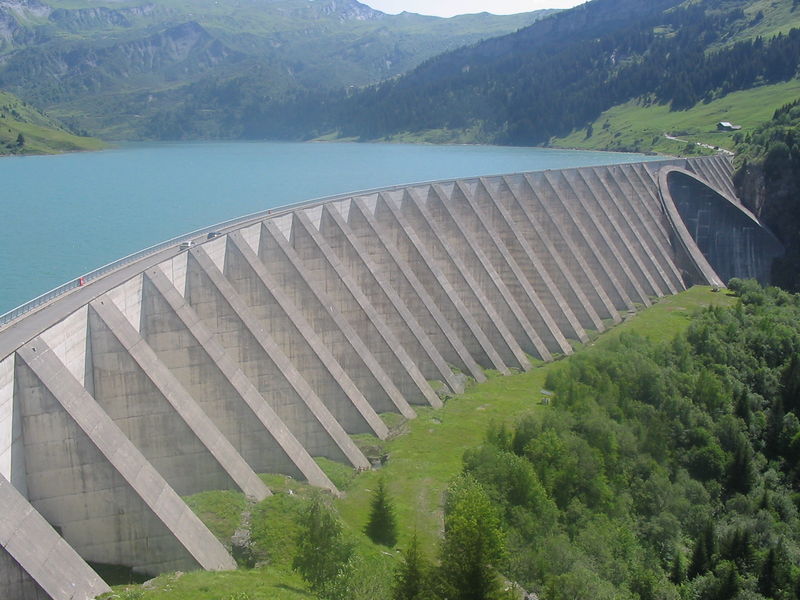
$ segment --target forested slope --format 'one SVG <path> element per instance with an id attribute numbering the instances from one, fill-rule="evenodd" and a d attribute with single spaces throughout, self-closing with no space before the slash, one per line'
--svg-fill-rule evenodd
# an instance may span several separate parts
<path id="1" fill-rule="evenodd" d="M 765 291 L 753 283 L 734 281 L 730 286 L 742 296 L 735 309 L 708 309 L 695 317 L 687 332 L 667 344 L 655 344 L 637 336 L 622 336 L 616 345 L 572 359 L 547 378 L 555 399 L 545 414 L 523 418 L 512 430 L 496 427 L 489 431 L 486 444 L 464 455 L 465 471 L 479 481 L 500 510 L 507 537 L 507 575 L 550 600 L 574 598 L 696 598 L 714 600 L 739 598 L 795 600 L 800 592 L 800 524 L 798 517 L 800 472 L 800 298 L 774 288 Z"/>
<path id="2" fill-rule="evenodd" d="M 515 144 L 540 144 L 591 124 L 603 111 L 636 98 L 642 102 L 669 105 L 675 112 L 725 96 L 734 91 L 786 81 L 795 77 L 800 53 L 800 32 L 791 30 L 792 24 L 800 24 L 800 15 L 792 0 L 781 0 L 768 4 L 753 0 L 702 0 L 690 3 L 667 0 L 634 3 L 628 0 L 597 0 L 551 16 L 513 34 L 496 38 L 431 59 L 406 75 L 352 94 L 302 95 L 285 104 L 265 106 L 248 120 L 247 129 L 253 136 L 312 136 L 336 129 L 342 136 L 369 139 L 429 130 L 474 130 L 476 140 Z M 784 15 L 783 30 L 763 26 L 779 12 Z"/>

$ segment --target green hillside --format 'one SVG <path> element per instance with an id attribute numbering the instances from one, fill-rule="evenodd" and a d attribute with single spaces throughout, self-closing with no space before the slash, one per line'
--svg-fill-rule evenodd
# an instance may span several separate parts
<path id="1" fill-rule="evenodd" d="M 550 142 L 552 146 L 582 149 L 651 152 L 668 154 L 683 154 L 711 152 L 695 144 L 705 144 L 733 151 L 735 146 L 734 132 L 718 131 L 717 122 L 726 121 L 742 127 L 740 136 L 743 137 L 771 118 L 775 110 L 788 103 L 800 98 L 800 80 L 796 79 L 785 83 L 761 86 L 748 90 L 735 92 L 707 103 L 700 103 L 689 109 L 681 111 L 671 111 L 668 105 L 650 104 L 635 100 L 616 106 L 605 111 L 586 128 L 578 130 L 567 136 L 553 138 Z M 692 145 L 667 139 L 664 133 L 688 142 Z"/>
<path id="2" fill-rule="evenodd" d="M 795 0 L 711 0 L 634 2 L 630 0 L 596 0 L 550 16 L 516 32 L 437 56 L 402 76 L 356 92 L 294 98 L 288 103 L 273 103 L 248 116 L 248 128 L 265 136 L 294 137 L 338 136 L 365 140 L 390 139 L 441 141 L 467 141 L 519 145 L 557 144 L 578 147 L 682 151 L 687 145 L 653 139 L 665 133 L 689 133 L 689 141 L 701 141 L 696 134 L 712 134 L 705 120 L 719 115 L 752 123 L 757 114 L 766 118 L 789 97 L 800 66 L 800 10 Z M 717 138 L 730 146 L 730 138 L 712 135 L 709 145 Z"/>
<path id="3" fill-rule="evenodd" d="M 107 138 L 124 139 L 247 138 L 242 116 L 254 111 L 262 103 L 306 90 L 317 91 L 362 86 L 400 74 L 436 54 L 529 25 L 552 10 L 505 16 L 482 14 L 445 19 L 412 14 L 386 15 L 354 0 L 202 0 L 54 1 L 22 0 L 13 4 L 0 3 L 0 86 L 76 127 Z"/>
<path id="4" fill-rule="evenodd" d="M 0 91 L 0 155 L 47 154 L 76 151 L 97 150 L 106 146 L 99 140 L 88 137 L 78 136 L 67 131 L 63 125 L 10 94 Z"/>
<path id="5" fill-rule="evenodd" d="M 461 471 L 463 452 L 482 443 L 489 422 L 512 424 L 527 413 L 543 414 L 549 409 L 540 404 L 541 391 L 549 374 L 563 368 L 563 364 L 608 349 L 624 334 L 642 335 L 660 344 L 688 328 L 693 311 L 708 305 L 731 306 L 735 299 L 700 286 L 664 299 L 602 335 L 570 357 L 554 363 L 541 364 L 530 371 L 506 377 L 490 374 L 488 382 L 472 386 L 463 394 L 450 398 L 441 410 L 418 408 L 418 418 L 405 422 L 391 419 L 392 434 L 386 442 L 358 435 L 357 440 L 368 455 L 388 454 L 389 460 L 381 470 L 356 473 L 328 460 L 320 463 L 345 494 L 334 503 L 343 520 L 346 534 L 355 540 L 364 587 L 352 600 L 387 597 L 386 582 L 401 558 L 396 550 L 374 545 L 362 532 L 368 515 L 371 496 L 380 475 L 384 476 L 396 509 L 399 528 L 399 548 L 405 548 L 415 532 L 429 557 L 433 557 L 442 529 L 442 495 L 452 479 Z M 307 486 L 281 476 L 263 476 L 275 495 L 250 508 L 255 557 L 261 566 L 229 573 L 198 572 L 162 575 L 146 586 L 118 586 L 114 591 L 124 600 L 254 600 L 314 598 L 291 566 L 299 509 L 312 492 Z M 239 523 L 242 495 L 229 492 L 208 492 L 189 499 L 191 506 L 229 548 L 231 530 Z"/>

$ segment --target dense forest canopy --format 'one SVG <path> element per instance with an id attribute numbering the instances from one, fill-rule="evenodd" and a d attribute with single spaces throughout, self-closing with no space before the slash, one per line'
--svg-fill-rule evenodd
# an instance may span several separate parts
<path id="1" fill-rule="evenodd" d="M 513 580 L 551 600 L 574 598 L 698 598 L 702 599 L 761 598 L 796 600 L 800 591 L 800 299 L 776 288 L 763 289 L 754 283 L 734 280 L 730 287 L 742 296 L 734 309 L 710 308 L 697 315 L 686 333 L 665 344 L 654 344 L 643 338 L 623 335 L 613 347 L 571 359 L 547 379 L 554 399 L 546 410 L 522 419 L 513 429 L 493 425 L 484 445 L 465 454 L 464 470 L 478 481 L 498 509 L 507 541 L 507 556 L 500 569 Z"/>

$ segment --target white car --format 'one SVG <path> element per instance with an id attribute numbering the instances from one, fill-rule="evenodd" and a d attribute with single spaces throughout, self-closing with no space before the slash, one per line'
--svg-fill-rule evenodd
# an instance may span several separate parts
<path id="1" fill-rule="evenodd" d="M 182 242 L 179 247 L 180 252 L 181 251 L 188 250 L 194 246 L 194 242 L 191 240 L 183 242 Z"/>

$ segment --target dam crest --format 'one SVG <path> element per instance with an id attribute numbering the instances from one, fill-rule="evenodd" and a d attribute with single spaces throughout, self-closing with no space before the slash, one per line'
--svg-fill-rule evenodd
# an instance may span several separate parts
<path id="1" fill-rule="evenodd" d="M 0 319 L 0 597 L 10 600 L 84 600 L 110 590 L 90 564 L 115 564 L 149 575 L 178 570 L 236 568 L 232 557 L 181 498 L 206 490 L 232 489 L 258 501 L 271 494 L 259 474 L 280 473 L 337 492 L 315 459 L 325 458 L 364 470 L 371 465 L 351 435 L 388 436 L 383 414 L 396 413 L 411 419 L 417 406 L 440 407 L 445 394 L 462 392 L 468 380 L 484 381 L 486 369 L 506 374 L 573 352 L 573 346 L 620 322 L 627 314 L 695 284 L 722 285 L 731 277 L 752 277 L 768 283 L 770 261 L 783 252 L 779 243 L 736 198 L 728 159 L 718 156 L 468 178 L 392 187 L 314 201 L 253 215 L 198 232 L 187 250 L 176 239 L 98 271 Z"/>

